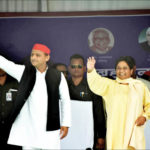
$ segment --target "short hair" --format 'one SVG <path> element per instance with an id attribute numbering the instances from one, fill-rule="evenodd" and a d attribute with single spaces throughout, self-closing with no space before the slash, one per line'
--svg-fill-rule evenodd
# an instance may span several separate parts
<path id="1" fill-rule="evenodd" d="M 53 64 L 53 66 L 56 70 L 57 68 L 57 66 L 65 66 L 67 69 L 67 65 L 62 63 L 57 63 Z"/>
<path id="2" fill-rule="evenodd" d="M 136 66 L 136 62 L 134 58 L 131 56 L 127 56 L 132 62 L 134 66 Z"/>
<path id="3" fill-rule="evenodd" d="M 115 70 L 119 62 L 124 61 L 128 64 L 129 68 L 131 69 L 135 68 L 133 67 L 137 65 L 136 64 L 134 58 L 130 56 L 120 56 L 122 57 L 118 58 L 115 64 Z"/>
<path id="4" fill-rule="evenodd" d="M 73 54 L 70 58 L 70 63 L 72 59 L 82 59 L 84 65 L 85 65 L 85 61 L 83 56 L 79 54 Z"/>

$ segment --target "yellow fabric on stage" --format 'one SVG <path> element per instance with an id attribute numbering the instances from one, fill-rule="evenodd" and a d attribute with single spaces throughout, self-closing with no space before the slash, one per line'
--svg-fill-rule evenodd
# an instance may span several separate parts
<path id="1" fill-rule="evenodd" d="M 148 88 L 141 82 L 131 78 L 130 77 L 128 85 L 120 84 L 118 80 L 113 80 L 103 77 L 96 73 L 96 70 L 91 71 L 93 72 L 87 74 L 88 83 L 91 90 L 95 93 L 102 96 L 105 102 L 107 115 L 107 149 L 113 150 L 120 149 L 131 149 L 131 147 L 135 148 L 136 149 L 145 149 L 144 129 L 144 125 L 139 127 L 135 125 L 135 121 L 140 115 L 144 115 L 147 119 L 150 118 L 150 94 Z"/>

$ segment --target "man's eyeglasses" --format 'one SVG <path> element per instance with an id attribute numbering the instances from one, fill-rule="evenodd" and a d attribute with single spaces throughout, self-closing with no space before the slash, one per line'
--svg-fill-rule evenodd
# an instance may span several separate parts
<path id="1" fill-rule="evenodd" d="M 71 65 L 71 68 L 73 69 L 77 68 L 80 69 L 84 66 L 80 65 Z"/>
<path id="2" fill-rule="evenodd" d="M 147 33 L 149 34 L 145 34 L 148 36 L 150 36 L 150 33 Z"/>

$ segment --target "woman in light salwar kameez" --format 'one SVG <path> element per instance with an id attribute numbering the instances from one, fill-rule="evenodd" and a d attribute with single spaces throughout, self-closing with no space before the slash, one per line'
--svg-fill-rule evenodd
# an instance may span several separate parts
<path id="1" fill-rule="evenodd" d="M 88 72 L 87 75 L 88 83 L 91 90 L 98 95 L 101 95 L 103 98 L 106 106 L 107 118 L 107 147 L 108 150 L 127 149 L 145 149 L 144 127 L 146 120 L 150 118 L 150 94 L 148 89 L 145 84 L 138 80 L 131 78 L 132 73 L 134 65 L 128 56 L 124 56 L 126 57 L 121 57 L 117 60 L 115 68 L 116 70 L 116 76 L 117 76 L 116 80 L 112 80 L 101 76 L 97 73 L 95 69 L 95 64 L 96 62 L 93 56 L 88 58 L 87 67 Z"/>

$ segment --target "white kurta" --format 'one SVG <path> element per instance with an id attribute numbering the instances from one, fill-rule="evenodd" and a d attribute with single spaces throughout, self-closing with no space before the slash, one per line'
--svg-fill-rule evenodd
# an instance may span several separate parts
<path id="1" fill-rule="evenodd" d="M 13 124 L 8 141 L 9 144 L 11 144 L 30 147 L 48 149 L 60 149 L 60 130 L 50 131 L 46 131 L 47 115 L 47 99 L 48 101 L 47 92 L 45 77 L 46 71 L 42 73 L 37 70 L 36 71 L 36 81 L 33 89 L 28 99 L 25 103 L 20 113 Z M 59 88 L 60 95 L 62 107 L 61 105 L 61 125 L 63 126 L 67 126 L 69 127 L 71 123 L 70 114 L 70 100 L 67 83 L 62 73 L 61 76 L 61 80 Z M 0 57 L 0 68 L 1 68 L 20 81 L 22 75 L 24 70 L 25 66 L 21 65 L 17 65 L 9 61 L 2 57 Z M 15 75 L 14 73 L 15 70 Z"/>

